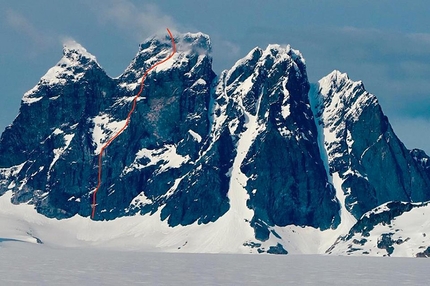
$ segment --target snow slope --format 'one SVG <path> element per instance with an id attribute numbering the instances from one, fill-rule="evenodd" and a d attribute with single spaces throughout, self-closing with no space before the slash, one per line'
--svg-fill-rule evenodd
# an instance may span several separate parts
<path id="1" fill-rule="evenodd" d="M 427 203 L 419 204 L 421 203 L 411 204 L 412 208 L 390 219 L 390 213 L 394 212 L 390 208 L 391 203 L 387 203 L 363 215 L 361 219 L 363 227 L 352 229 L 350 233 L 337 241 L 330 250 L 330 254 L 343 255 L 357 255 L 380 256 L 409 257 L 407 256 L 427 256 L 430 249 L 430 223 L 429 219 L 430 211 L 430 205 Z M 371 221 L 373 217 L 379 216 L 383 217 L 382 222 L 371 224 L 366 224 L 367 220 Z"/>
<path id="2" fill-rule="evenodd" d="M 104 248 L 146 251 L 177 252 L 233 253 L 246 253 L 250 250 L 243 246 L 243 235 L 236 226 L 236 221 L 229 221 L 236 217 L 225 216 L 213 223 L 202 225 L 196 223 L 188 226 L 178 226 L 174 228 L 168 226 L 166 221 L 160 221 L 159 211 L 153 215 L 126 217 L 119 218 L 113 221 L 95 221 L 79 216 L 61 220 L 51 219 L 37 213 L 31 205 L 14 205 L 10 203 L 11 191 L 0 197 L 0 240 L 6 240 L 27 241 L 37 243 L 37 241 L 52 247 L 86 247 L 91 246 Z M 249 238 L 252 238 L 253 233 L 250 227 Z"/>

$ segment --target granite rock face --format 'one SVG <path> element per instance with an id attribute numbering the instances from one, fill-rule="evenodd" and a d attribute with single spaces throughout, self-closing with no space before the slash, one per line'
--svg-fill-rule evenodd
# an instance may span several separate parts
<path id="1" fill-rule="evenodd" d="M 65 47 L 61 61 L 47 73 L 36 86 L 24 96 L 19 115 L 11 126 L 6 129 L 1 140 L 1 167 L 21 166 L 19 172 L 8 179 L 17 183 L 12 187 L 15 203 L 29 202 L 34 204 L 38 211 L 50 217 L 63 218 L 77 214 L 89 216 L 91 195 L 97 183 L 97 158 L 103 144 L 123 126 L 134 96 L 139 88 L 139 79 L 150 66 L 170 53 L 170 43 L 167 39 L 153 39 L 141 45 L 138 54 L 122 76 L 114 79 L 107 76 L 97 63 L 96 59 L 78 44 Z M 208 109 L 210 101 L 210 87 L 215 76 L 211 67 L 209 38 L 202 34 L 186 34 L 177 39 L 178 49 L 170 65 L 157 67 L 147 78 L 145 87 L 129 126 L 107 149 L 103 157 L 102 186 L 97 198 L 98 205 L 96 219 L 111 219 L 128 214 L 154 212 L 161 205 L 165 205 L 165 211 L 173 225 L 190 223 L 202 217 L 206 221 L 213 220 L 226 211 L 228 207 L 224 189 L 220 186 L 222 181 L 215 177 L 225 175 L 215 171 L 204 175 L 212 178 L 211 191 L 203 194 L 200 184 L 184 184 L 186 180 L 191 180 L 196 168 L 194 164 L 209 129 Z M 188 196 L 179 202 L 174 189 L 176 183 Z M 213 158 L 216 164 L 223 159 Z"/>
<path id="2" fill-rule="evenodd" d="M 216 94 L 216 102 L 224 101 L 225 109 L 221 103 L 219 109 L 225 111 L 231 135 L 236 141 L 238 155 L 236 160 L 241 173 L 247 178 L 245 188 L 249 198 L 246 205 L 255 212 L 251 223 L 259 240 L 268 239 L 270 226 L 305 225 L 325 229 L 338 226 L 339 220 L 339 207 L 333 186 L 329 182 L 319 152 L 317 140 L 318 136 L 308 98 L 309 87 L 304 60 L 299 52 L 287 47 L 270 45 L 264 50 L 257 48 L 253 50 L 230 70 L 221 75 Z"/>
<path id="3" fill-rule="evenodd" d="M 79 213 L 89 213 L 89 207 L 84 203 L 88 201 L 88 190 L 91 186 L 91 179 L 95 174 L 92 138 L 88 131 L 92 128 L 89 119 L 97 115 L 99 109 L 104 109 L 113 104 L 116 91 L 116 84 L 101 68 L 94 57 L 78 44 L 72 42 L 71 46 L 65 46 L 63 52 L 63 58 L 43 76 L 38 84 L 24 95 L 19 113 L 12 125 L 6 128 L 0 140 L 0 167 L 12 167 L 16 172 L 6 177 L 3 183 L 8 188 L 2 188 L 1 193 L 9 189 L 14 192 L 13 203 L 19 203 L 28 202 L 34 204 L 38 211 L 50 217 L 64 218 Z"/>
<path id="4" fill-rule="evenodd" d="M 323 230 L 337 227 L 341 222 L 340 210 L 343 205 L 358 219 L 371 209 L 391 201 L 422 202 L 430 199 L 430 173 L 428 156 L 420 150 L 408 151 L 396 136 L 375 97 L 367 92 L 361 82 L 353 82 L 345 74 L 335 71 L 314 85 L 309 84 L 303 55 L 288 46 L 270 45 L 265 49 L 255 48 L 230 69 L 216 76 L 212 69 L 210 37 L 201 33 L 176 35 L 177 52 L 172 58 L 149 73 L 129 125 L 107 148 L 103 156 L 102 183 L 97 196 L 97 211 L 94 220 L 108 220 L 131 215 L 157 215 L 170 226 L 211 223 L 232 212 L 252 227 L 256 240 L 267 241 L 272 237 L 281 238 L 274 228 L 291 225 L 308 226 Z M 141 44 L 137 54 L 123 74 L 115 78 L 108 76 L 89 52 L 75 42 L 65 45 L 62 59 L 43 76 L 38 84 L 24 95 L 18 116 L 3 133 L 0 140 L 0 196 L 9 191 L 13 193 L 12 202 L 33 204 L 38 212 L 49 217 L 61 219 L 77 215 L 90 216 L 92 195 L 97 185 L 98 159 L 102 146 L 124 125 L 134 97 L 140 89 L 140 79 L 148 68 L 171 53 L 170 38 L 156 37 Z M 267 248 L 274 253 L 288 253 L 278 242 Z"/>
<path id="5" fill-rule="evenodd" d="M 426 155 L 417 150 L 410 152 L 396 136 L 387 118 L 384 114 L 375 96 L 366 91 L 362 82 L 355 82 L 349 79 L 347 75 L 335 71 L 319 81 L 311 93 L 317 120 L 322 132 L 324 147 L 323 152 L 327 154 L 328 170 L 331 175 L 336 174 L 340 177 L 341 188 L 345 196 L 345 207 L 358 219 L 366 212 L 386 202 L 391 201 L 420 202 L 430 200 L 430 179 L 425 159 Z"/>

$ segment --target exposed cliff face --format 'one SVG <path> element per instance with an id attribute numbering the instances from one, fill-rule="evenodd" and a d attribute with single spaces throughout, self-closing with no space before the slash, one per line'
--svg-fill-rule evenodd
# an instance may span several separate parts
<path id="1" fill-rule="evenodd" d="M 123 75 L 115 79 L 108 77 L 89 53 L 77 44 L 65 47 L 61 61 L 46 74 L 36 86 L 24 96 L 20 114 L 2 136 L 1 168 L 24 164 L 16 177 L 11 177 L 16 183 L 14 187 L 14 202 L 29 202 L 35 204 L 38 211 L 51 217 L 63 218 L 78 214 L 88 216 L 90 212 L 88 202 L 97 182 L 97 157 L 103 144 L 124 125 L 131 101 L 137 90 L 142 72 L 171 50 L 161 39 L 154 39 L 141 45 L 141 50 Z M 185 34 L 178 42 L 179 51 L 168 66 L 160 66 L 148 76 L 146 87 L 128 128 L 109 146 L 103 159 L 103 191 L 99 193 L 97 219 L 111 219 L 129 213 L 153 211 L 170 200 L 176 209 L 181 207 L 171 196 L 173 189 L 166 195 L 177 180 L 189 172 L 209 130 L 208 110 L 210 99 L 210 86 L 215 76 L 211 68 L 211 59 L 208 54 L 210 47 L 209 37 L 202 34 Z M 190 220 L 182 213 L 175 224 L 196 220 L 206 212 L 216 212 L 218 216 L 227 210 L 227 198 L 218 192 L 215 179 L 211 194 L 205 195 L 213 205 L 218 201 L 221 206 L 212 208 L 201 205 Z M 204 201 L 205 196 L 193 195 Z"/>
<path id="2" fill-rule="evenodd" d="M 283 226 L 291 224 L 312 226 L 324 229 L 337 226 L 339 219 L 339 207 L 333 187 L 328 182 L 323 163 L 319 155 L 316 130 L 308 98 L 309 86 L 304 61 L 300 53 L 288 47 L 281 47 L 277 45 L 270 45 L 264 50 L 257 48 L 253 50 L 243 59 L 237 62 L 233 68 L 221 76 L 216 93 L 216 101 L 225 103 L 218 105 L 222 117 L 224 113 L 232 137 L 236 138 L 237 154 L 233 171 L 241 173 L 246 191 L 249 196 L 247 205 L 254 213 L 251 223 L 256 232 L 256 237 L 262 240 L 268 239 L 270 226 Z"/>
<path id="3" fill-rule="evenodd" d="M 185 34 L 178 40 L 178 51 L 170 61 L 158 67 L 147 76 L 145 88 L 129 127 L 122 135 L 109 146 L 104 163 L 103 193 L 98 198 L 99 204 L 97 218 L 113 219 L 119 215 L 154 212 L 161 206 L 162 210 L 161 216 L 163 220 L 167 218 L 171 226 L 191 224 L 196 221 L 207 223 L 216 219 L 228 209 L 227 190 L 223 183 L 224 174 L 219 170 L 214 170 L 212 163 L 206 164 L 199 154 L 208 135 L 209 127 L 208 109 L 210 102 L 210 88 L 215 75 L 211 69 L 210 46 L 209 38 L 202 34 Z M 119 87 L 123 88 L 123 92 L 132 96 L 137 92 L 138 83 L 144 71 L 155 62 L 165 57 L 170 52 L 170 48 L 164 40 L 154 39 L 141 45 L 139 52 L 131 64 L 117 80 Z M 94 155 L 98 154 L 102 142 L 106 142 L 111 136 L 106 130 L 103 120 L 109 125 L 124 118 L 129 109 L 129 97 L 126 96 L 118 100 L 116 104 L 100 114 L 113 119 L 94 118 L 96 128 L 93 133 L 97 146 Z M 215 166 L 221 165 L 219 156 L 211 158 Z"/>
<path id="4" fill-rule="evenodd" d="M 351 81 L 346 74 L 335 71 L 319 81 L 313 93 L 316 115 L 320 124 L 323 128 L 325 149 L 327 153 L 330 174 L 339 174 L 342 181 L 341 188 L 345 195 L 345 204 L 347 209 L 358 219 L 366 212 L 381 204 L 393 200 L 397 201 L 418 202 L 430 200 L 430 181 L 424 170 L 411 155 L 394 133 L 375 96 L 367 92 L 361 82 Z"/>
<path id="5" fill-rule="evenodd" d="M 178 51 L 171 59 L 150 72 L 128 127 L 105 151 L 103 158 L 102 184 L 97 196 L 96 220 L 108 220 L 131 215 L 156 215 L 172 227 L 223 221 L 221 229 L 233 237 L 245 232 L 240 244 L 263 251 L 286 253 L 288 244 L 278 229 L 289 225 L 307 226 L 323 230 L 337 228 L 344 216 L 343 210 L 350 213 L 362 224 L 377 224 L 381 222 L 360 221 L 363 214 L 382 204 L 392 201 L 419 202 L 430 200 L 430 173 L 428 156 L 420 150 L 408 151 L 395 135 L 375 96 L 368 93 L 361 82 L 353 82 L 345 74 L 335 71 L 310 87 L 302 54 L 288 46 L 270 45 L 265 49 L 256 48 L 217 78 L 212 69 L 210 37 L 201 33 L 188 33 L 176 37 Z M 64 46 L 63 57 L 23 98 L 19 115 L 0 138 L 0 196 L 9 190 L 13 193 L 12 202 L 33 204 L 37 211 L 49 217 L 61 219 L 76 215 L 89 216 L 91 212 L 91 196 L 97 184 L 97 162 L 102 146 L 123 126 L 143 74 L 148 68 L 171 53 L 169 38 L 153 38 L 140 45 L 138 53 L 122 75 L 116 78 L 108 77 L 94 57 L 76 42 Z M 251 234 L 263 244 L 251 240 Z"/>
<path id="6" fill-rule="evenodd" d="M 24 95 L 19 114 L 12 125 L 7 127 L 1 138 L 0 147 L 0 164 L 2 168 L 11 167 L 17 170 L 14 175 L 6 178 L 8 187 L 14 192 L 13 203 L 29 202 L 35 204 L 37 209 L 48 216 L 63 218 L 88 209 L 85 203 L 69 199 L 72 195 L 79 199 L 88 192 L 90 185 L 90 179 L 94 174 L 93 158 L 91 147 L 91 138 L 88 133 L 90 126 L 88 118 L 96 115 L 98 110 L 111 105 L 116 91 L 114 81 L 107 76 L 97 63 L 95 58 L 77 43 L 71 43 L 63 49 L 63 58 L 43 76 L 38 84 Z M 3 194 L 8 188 L 0 190 Z"/>
<path id="7" fill-rule="evenodd" d="M 410 151 L 410 153 L 413 158 L 418 164 L 419 168 L 424 171 L 427 175 L 428 178 L 430 178 L 430 157 L 422 150 L 418 149 L 414 149 Z"/>

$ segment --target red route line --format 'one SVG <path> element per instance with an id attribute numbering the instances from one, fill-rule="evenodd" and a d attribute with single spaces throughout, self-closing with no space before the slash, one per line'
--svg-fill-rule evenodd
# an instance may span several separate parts
<path id="1" fill-rule="evenodd" d="M 101 185 L 102 165 L 102 158 L 104 150 L 126 129 L 129 124 L 131 116 L 134 111 L 136 106 L 137 100 L 140 96 L 143 90 L 144 86 L 144 82 L 149 72 L 157 66 L 171 59 L 176 52 L 176 45 L 171 31 L 167 27 L 167 31 L 171 39 L 172 45 L 172 51 L 170 55 L 166 58 L 158 62 L 153 65 L 148 69 L 147 69 L 142 77 L 140 85 L 140 89 L 136 96 L 134 97 L 132 107 L 127 116 L 125 125 L 111 138 L 103 145 L 99 154 L 98 159 L 98 184 L 93 194 L 93 198 L 91 208 L 92 206 L 92 211 L 91 218 L 93 219 L 95 214 L 96 206 L 96 195 Z"/>

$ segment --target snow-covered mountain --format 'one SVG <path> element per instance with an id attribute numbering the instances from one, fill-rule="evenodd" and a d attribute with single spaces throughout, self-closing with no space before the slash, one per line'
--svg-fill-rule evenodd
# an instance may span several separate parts
<path id="1" fill-rule="evenodd" d="M 421 150 L 407 150 L 394 133 L 375 96 L 367 92 L 362 83 L 350 80 L 346 74 L 334 71 L 315 84 L 309 84 L 304 57 L 290 46 L 270 45 L 265 49 L 255 48 L 231 68 L 216 76 L 212 69 L 210 37 L 202 33 L 175 35 L 178 50 L 171 59 L 150 72 L 128 127 L 106 150 L 103 157 L 102 185 L 97 194 L 96 222 L 90 220 L 92 196 L 97 184 L 98 157 L 103 145 L 123 126 L 143 74 L 151 66 L 171 53 L 170 38 L 155 37 L 141 44 L 137 54 L 123 74 L 116 78 L 108 77 L 95 58 L 76 42 L 66 43 L 61 61 L 43 76 L 38 84 L 24 95 L 19 113 L 15 120 L 3 133 L 0 140 L 0 192 L 2 203 L 25 204 L 25 216 L 20 215 L 22 206 L 8 206 L 8 213 L 28 222 L 30 237 L 54 243 L 42 229 L 64 229 L 59 225 L 67 225 L 80 234 L 74 239 L 100 243 L 120 239 L 134 246 L 157 247 L 167 251 L 214 252 L 325 253 L 358 253 L 352 245 L 358 240 L 363 251 L 372 254 L 426 255 L 425 243 L 407 231 L 412 229 L 392 221 L 426 209 L 430 196 L 430 158 Z M 379 231 L 387 223 L 398 229 L 396 235 L 411 236 L 405 243 L 412 246 L 396 253 L 395 235 Z M 44 225 L 36 236 L 28 206 L 39 213 L 36 225 Z M 430 227 L 429 223 L 416 228 L 424 234 Z M 133 236 L 145 236 L 146 243 L 133 241 Z M 383 240 L 387 253 L 368 250 L 381 248 Z M 364 235 L 376 236 L 373 240 L 357 239 Z M 76 230 L 77 221 L 86 225 Z M 108 238 L 100 236 L 93 231 L 106 234 Z M 3 212 L 3 219 L 13 219 Z"/>

